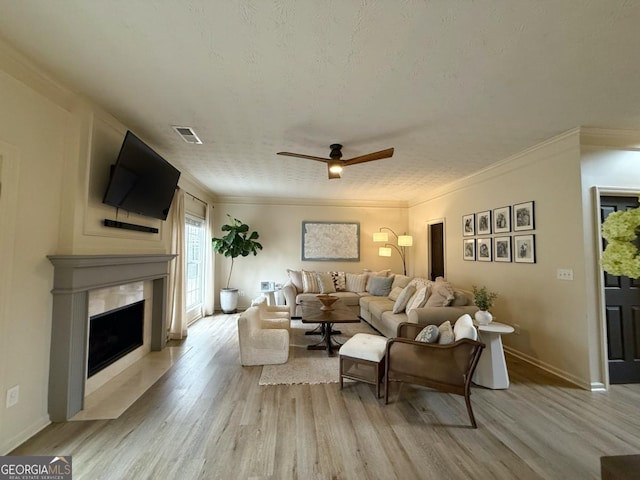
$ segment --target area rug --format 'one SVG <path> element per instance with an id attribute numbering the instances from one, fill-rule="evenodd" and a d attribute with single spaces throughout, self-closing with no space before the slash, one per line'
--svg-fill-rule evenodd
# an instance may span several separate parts
<path id="1" fill-rule="evenodd" d="M 259 385 L 300 384 L 316 384 L 339 383 L 339 359 L 337 353 L 330 358 L 326 351 L 314 350 L 307 350 L 307 346 L 320 342 L 320 335 L 305 335 L 306 331 L 314 330 L 315 325 L 309 324 L 304 324 L 299 320 L 291 320 L 291 326 L 289 359 L 287 363 L 279 365 L 264 365 L 259 381 Z M 342 344 L 356 333 L 362 333 L 379 334 L 362 320 L 360 323 L 342 324 L 334 326 L 343 333 L 334 337 Z"/>

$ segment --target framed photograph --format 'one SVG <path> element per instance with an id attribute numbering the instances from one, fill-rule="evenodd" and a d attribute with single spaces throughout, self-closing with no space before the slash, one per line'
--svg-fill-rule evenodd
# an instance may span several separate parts
<path id="1" fill-rule="evenodd" d="M 463 239 L 463 260 L 470 261 L 474 261 L 476 258 L 476 246 L 475 239 Z"/>
<path id="2" fill-rule="evenodd" d="M 493 232 L 497 234 L 498 233 L 507 233 L 511 231 L 511 207 L 509 206 L 498 208 L 493 210 Z"/>
<path id="3" fill-rule="evenodd" d="M 534 223 L 534 201 L 522 203 L 513 205 L 513 231 L 519 231 L 532 230 L 535 228 Z"/>
<path id="4" fill-rule="evenodd" d="M 519 235 L 513 237 L 514 246 L 513 251 L 516 264 L 517 263 L 535 263 L 535 234 L 529 234 L 527 235 Z"/>
<path id="5" fill-rule="evenodd" d="M 505 236 L 503 237 L 494 237 L 493 241 L 494 243 L 494 247 L 493 251 L 494 255 L 494 262 L 512 262 L 512 244 L 510 236 Z"/>
<path id="6" fill-rule="evenodd" d="M 347 222 L 320 222 L 302 221 L 302 261 L 360 261 L 359 239 L 360 241 L 360 224 L 356 222 L 351 223 Z"/>
<path id="7" fill-rule="evenodd" d="M 492 259 L 492 247 L 491 238 L 482 238 L 477 240 L 477 260 L 480 261 L 490 262 Z"/>
<path id="8" fill-rule="evenodd" d="M 476 215 L 472 214 L 462 216 L 463 226 L 463 236 L 475 236 L 475 216 Z"/>
<path id="9" fill-rule="evenodd" d="M 266 281 L 261 281 L 260 286 L 261 284 L 261 290 L 262 292 L 266 292 L 270 290 L 272 290 L 271 285 L 272 282 Z"/>
<path id="10" fill-rule="evenodd" d="M 491 234 L 491 211 L 483 211 L 485 212 L 480 212 L 476 214 L 477 223 L 476 234 L 481 235 Z"/>

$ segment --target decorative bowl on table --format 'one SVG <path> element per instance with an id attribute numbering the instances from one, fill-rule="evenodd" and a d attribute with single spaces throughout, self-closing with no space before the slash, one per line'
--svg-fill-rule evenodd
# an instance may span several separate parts
<path id="1" fill-rule="evenodd" d="M 320 309 L 324 311 L 328 311 L 333 310 L 333 306 L 332 306 L 339 298 L 335 296 L 325 294 L 321 294 L 316 296 L 318 299 L 323 305 Z"/>

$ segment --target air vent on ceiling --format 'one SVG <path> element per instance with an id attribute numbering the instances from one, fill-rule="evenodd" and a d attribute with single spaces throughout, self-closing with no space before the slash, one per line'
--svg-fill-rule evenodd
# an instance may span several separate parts
<path id="1" fill-rule="evenodd" d="M 185 142 L 192 144 L 202 144 L 202 142 L 194 131 L 191 127 L 187 127 L 173 126 L 172 128 L 180 135 Z"/>

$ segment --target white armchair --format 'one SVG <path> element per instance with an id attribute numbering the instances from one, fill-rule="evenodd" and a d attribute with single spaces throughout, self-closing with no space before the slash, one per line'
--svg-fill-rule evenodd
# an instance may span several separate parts
<path id="1" fill-rule="evenodd" d="M 290 330 L 290 309 L 286 306 L 269 306 L 266 297 L 262 296 L 253 300 L 251 305 L 258 308 L 261 320 L 263 321 L 263 328 L 276 329 L 280 328 Z"/>
<path id="2" fill-rule="evenodd" d="M 289 352 L 289 319 L 261 319 L 260 306 L 254 306 L 243 312 L 238 319 L 238 333 L 240 357 L 242 366 L 276 364 L 287 363 Z M 283 324 L 286 320 L 286 328 L 278 328 L 277 323 Z"/>

